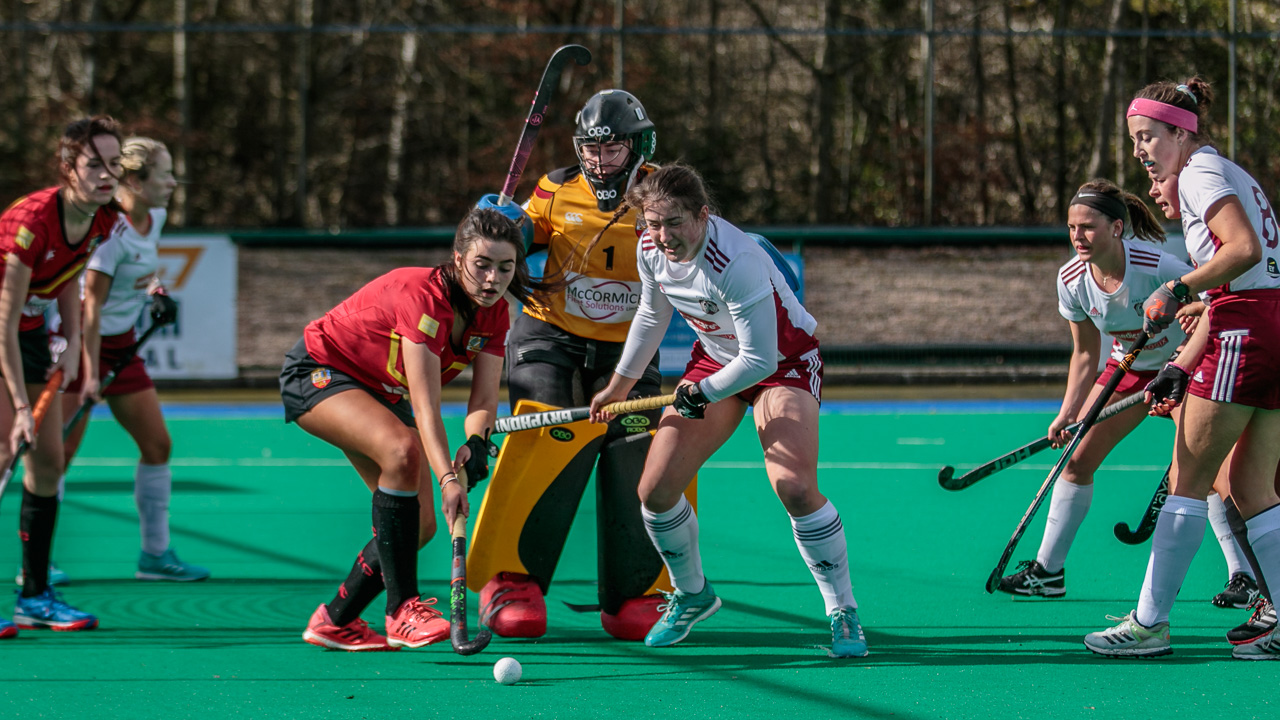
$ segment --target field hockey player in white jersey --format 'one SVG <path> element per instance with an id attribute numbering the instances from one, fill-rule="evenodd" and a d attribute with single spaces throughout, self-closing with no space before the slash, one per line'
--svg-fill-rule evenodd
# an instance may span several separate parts
<path id="1" fill-rule="evenodd" d="M 83 343 L 85 357 L 84 387 L 77 393 L 70 387 L 63 397 L 64 417 L 72 417 L 86 398 L 103 396 L 114 417 L 137 444 L 141 456 L 135 471 L 134 497 L 139 517 L 142 544 L 135 577 L 142 580 L 196 581 L 210 576 L 208 569 L 181 561 L 170 544 L 169 511 L 172 481 L 169 464 L 171 443 L 154 385 L 148 375 L 143 360 L 134 353 L 135 325 L 144 311 L 150 313 L 153 321 L 167 324 L 176 321 L 178 307 L 158 282 L 158 241 L 167 217 L 166 208 L 176 186 L 171 155 L 163 143 L 149 138 L 131 136 L 122 146 L 123 175 L 116 198 L 122 210 L 110 235 L 90 259 L 85 273 L 83 311 L 86 319 Z M 65 447 L 66 467 L 70 463 L 88 425 L 87 412 L 69 435 Z M 99 389 L 99 383 L 117 362 L 130 357 L 108 387 Z"/>
<path id="2" fill-rule="evenodd" d="M 1135 153 L 1153 178 L 1176 173 L 1182 225 L 1195 270 L 1156 289 L 1144 304 L 1145 330 L 1155 333 L 1175 320 L 1175 311 L 1195 293 L 1208 291 L 1209 310 L 1188 341 L 1183 353 L 1147 390 L 1157 411 L 1182 403 L 1184 416 L 1175 440 L 1171 494 L 1163 508 L 1152 538 L 1152 550 L 1137 608 L 1114 627 L 1085 636 L 1085 646 L 1096 653 L 1112 656 L 1152 656 L 1170 653 L 1169 614 L 1204 532 L 1208 496 L 1222 463 L 1226 460 L 1230 496 L 1246 521 L 1249 542 L 1263 577 L 1280 578 L 1280 502 L 1274 482 L 1280 455 L 1280 311 L 1280 269 L 1276 268 L 1280 235 L 1272 205 L 1251 175 L 1213 150 L 1204 128 L 1212 93 L 1207 82 L 1194 77 L 1183 84 L 1161 82 L 1144 87 L 1129 105 L 1127 122 Z M 1232 656 L 1243 659 L 1280 659 L 1280 641 L 1274 629 L 1251 641 L 1235 645 Z"/>
<path id="3" fill-rule="evenodd" d="M 1066 430 L 1091 407 L 1123 359 L 1124 350 L 1142 331 L 1141 303 L 1160 283 L 1189 273 L 1191 266 L 1140 240 L 1163 242 L 1166 233 L 1142 200 L 1105 180 L 1095 180 L 1082 185 L 1068 203 L 1068 238 L 1077 256 L 1061 267 L 1055 280 L 1059 313 L 1068 321 L 1073 343 L 1066 389 L 1059 413 L 1046 432 L 1056 448 L 1065 445 L 1072 435 Z M 1053 492 L 1042 542 L 1035 560 L 1022 561 L 1018 571 L 1002 578 L 997 588 L 1009 594 L 1060 597 L 1066 595 L 1064 563 L 1079 528 L 1088 513 L 1094 490 L 1094 475 L 1111 450 L 1145 418 L 1147 408 L 1137 404 L 1108 422 L 1092 428 L 1069 460 Z M 1148 342 L 1146 349 L 1115 390 L 1112 402 L 1142 390 L 1186 338 L 1180 326 L 1175 324 Z M 1103 372 L 1098 374 L 1102 332 L 1114 337 Z"/>
<path id="4" fill-rule="evenodd" d="M 861 657 L 869 654 L 850 583 L 846 540 L 838 511 L 817 487 L 819 405 L 821 396 L 822 362 L 814 332 L 817 322 L 802 306 L 767 252 L 739 229 L 711 213 L 707 191 L 698 173 L 683 165 L 670 165 L 655 171 L 627 193 L 625 203 L 643 214 L 638 261 L 642 286 L 640 306 L 631 325 L 619 365 L 608 386 L 591 400 L 593 421 L 609 420 L 601 406 L 624 398 L 646 368 L 675 310 L 682 314 L 698 336 L 673 406 L 664 412 L 646 460 L 639 489 L 646 529 L 666 564 L 675 590 L 667 596 L 663 614 L 645 638 L 647 646 L 666 647 L 684 640 L 693 625 L 711 616 L 722 604 L 702 570 L 696 516 L 682 492 L 702 464 L 735 432 L 750 405 L 764 455 L 766 474 L 791 519 L 795 540 L 821 591 L 832 630 L 832 656 Z"/>

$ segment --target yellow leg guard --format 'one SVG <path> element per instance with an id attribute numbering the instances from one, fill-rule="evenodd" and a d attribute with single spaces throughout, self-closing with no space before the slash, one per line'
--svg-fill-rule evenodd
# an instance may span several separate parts
<path id="1" fill-rule="evenodd" d="M 475 524 L 467 560 L 467 586 L 478 593 L 497 572 L 515 572 L 533 575 L 545 583 L 549 582 L 585 486 L 590 477 L 608 425 L 580 422 L 512 433 L 506 437 L 490 478 Z M 557 406 L 522 399 L 514 410 L 516 415 L 553 409 Z M 528 527 L 536 505 L 553 508 L 553 517 L 541 512 L 532 522 L 544 523 L 546 527 Z M 521 538 L 530 534 L 537 538 L 537 548 L 527 547 L 521 554 Z M 548 505 L 546 499 L 550 492 L 553 502 Z"/>

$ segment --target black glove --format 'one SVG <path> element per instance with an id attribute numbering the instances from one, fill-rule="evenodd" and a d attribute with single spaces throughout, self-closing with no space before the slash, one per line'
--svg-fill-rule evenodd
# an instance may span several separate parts
<path id="1" fill-rule="evenodd" d="M 1143 330 L 1149 337 L 1153 337 L 1169 326 L 1174 320 L 1178 310 L 1182 304 L 1167 285 L 1162 284 L 1153 292 L 1144 303 L 1142 312 L 1144 320 Z"/>
<path id="2" fill-rule="evenodd" d="M 150 311 L 150 315 L 154 324 L 162 326 L 172 324 L 177 320 L 178 314 L 178 304 L 166 294 L 158 292 L 152 295 Z"/>
<path id="3" fill-rule="evenodd" d="M 469 491 L 476 485 L 487 478 L 489 474 L 488 461 L 490 457 L 497 458 L 498 454 L 498 447 L 487 439 L 488 433 L 485 438 L 474 434 L 469 437 L 465 444 L 470 450 L 470 458 L 463 464 L 467 477 L 467 490 Z"/>
<path id="4" fill-rule="evenodd" d="M 705 409 L 710 401 L 703 393 L 699 383 L 680 385 L 676 390 L 673 406 L 682 417 L 690 419 L 701 419 L 705 417 Z"/>
<path id="5" fill-rule="evenodd" d="M 1162 368 L 1154 379 L 1145 386 L 1144 391 L 1151 394 L 1151 406 L 1153 407 L 1162 401 L 1170 401 L 1175 404 L 1182 400 L 1186 391 L 1189 379 L 1189 372 L 1175 362 L 1169 362 Z"/>

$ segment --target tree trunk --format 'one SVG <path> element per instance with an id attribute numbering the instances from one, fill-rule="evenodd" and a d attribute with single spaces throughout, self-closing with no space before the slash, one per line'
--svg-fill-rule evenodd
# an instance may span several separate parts
<path id="1" fill-rule="evenodd" d="M 1106 39 L 1103 60 L 1100 75 L 1103 81 L 1101 99 L 1096 118 L 1093 136 L 1093 147 L 1087 174 L 1088 179 L 1097 178 L 1109 173 L 1106 164 L 1109 151 L 1109 128 L 1111 124 L 1112 112 L 1111 108 L 1115 101 L 1115 57 L 1117 42 L 1115 34 L 1119 29 L 1121 16 L 1125 0 L 1112 0 L 1108 25 L 1109 34 Z"/>

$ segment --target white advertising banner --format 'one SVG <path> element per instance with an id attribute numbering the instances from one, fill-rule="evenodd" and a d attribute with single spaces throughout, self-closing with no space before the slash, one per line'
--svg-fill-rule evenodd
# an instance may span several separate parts
<path id="1" fill-rule="evenodd" d="M 140 352 L 152 377 L 160 379 L 227 379 L 238 377 L 236 332 L 237 326 L 237 246 L 226 236 L 216 235 L 162 236 L 159 246 L 159 278 L 179 307 L 177 322 L 154 333 Z M 138 324 L 138 333 L 150 325 L 150 316 L 145 310 Z"/>

